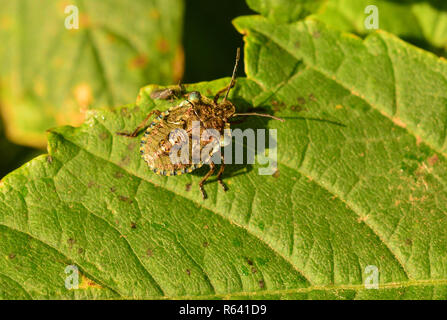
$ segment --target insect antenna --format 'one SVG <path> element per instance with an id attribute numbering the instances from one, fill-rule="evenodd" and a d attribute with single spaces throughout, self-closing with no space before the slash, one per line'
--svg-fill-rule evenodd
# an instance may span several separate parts
<path id="1" fill-rule="evenodd" d="M 235 63 L 231 80 L 230 84 L 228 87 L 227 91 L 223 100 L 224 101 L 226 101 L 228 97 L 230 91 L 233 86 L 234 86 L 236 75 L 237 70 L 239 61 L 240 59 L 240 48 L 237 48 L 236 58 Z"/>
<path id="2" fill-rule="evenodd" d="M 236 113 L 231 117 L 240 116 L 254 116 L 265 117 L 269 118 L 283 122 L 285 121 L 284 119 L 267 114 L 255 113 Z"/>

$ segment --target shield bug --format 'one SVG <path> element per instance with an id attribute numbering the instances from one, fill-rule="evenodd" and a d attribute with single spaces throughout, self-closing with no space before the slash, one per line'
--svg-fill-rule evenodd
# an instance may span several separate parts
<path id="1" fill-rule="evenodd" d="M 204 96 L 199 92 L 193 91 L 185 95 L 186 99 L 166 111 L 152 110 L 138 127 L 131 133 L 120 132 L 116 134 L 131 137 L 136 137 L 142 129 L 146 129 L 141 141 L 140 152 L 142 157 L 154 173 L 166 176 L 174 176 L 189 173 L 205 164 L 210 165 L 210 171 L 199 181 L 199 188 L 204 199 L 208 198 L 203 185 L 216 169 L 216 164 L 210 159 L 227 141 L 224 136 L 224 129 L 230 129 L 229 119 L 238 116 L 256 116 L 267 117 L 277 120 L 284 121 L 284 120 L 267 114 L 251 113 L 237 113 L 234 104 L 228 100 L 229 91 L 234 87 L 237 68 L 240 57 L 240 51 L 238 48 L 234 68 L 230 84 L 216 93 L 214 100 Z M 202 151 L 212 142 L 215 146 L 218 141 L 217 148 L 208 148 L 205 159 L 201 157 L 198 162 L 193 161 L 190 153 L 179 162 L 173 162 L 170 156 L 174 146 L 181 140 L 185 141 L 194 147 L 192 131 L 195 123 L 199 123 L 200 137 L 205 130 L 212 129 L 219 133 L 220 137 L 212 137 L 204 142 L 201 138 L 199 143 L 194 144 Z M 159 91 L 152 96 L 159 99 L 169 99 L 179 92 L 168 89 Z M 225 191 L 227 190 L 222 180 L 222 175 L 225 168 L 225 160 L 221 155 L 221 164 L 217 176 L 218 181 Z M 148 126 L 145 125 L 154 114 L 158 117 Z M 225 92 L 224 98 L 219 103 L 219 98 Z"/>

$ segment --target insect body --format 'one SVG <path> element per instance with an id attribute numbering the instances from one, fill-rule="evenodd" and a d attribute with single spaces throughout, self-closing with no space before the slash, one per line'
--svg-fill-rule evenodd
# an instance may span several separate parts
<path id="1" fill-rule="evenodd" d="M 236 108 L 228 99 L 228 94 L 235 83 L 235 75 L 240 54 L 238 49 L 237 56 L 232 78 L 229 86 L 219 91 L 213 99 L 208 98 L 195 91 L 186 95 L 186 100 L 164 112 L 157 110 L 150 112 L 143 122 L 130 134 L 124 133 L 117 134 L 135 138 L 141 129 L 145 128 L 148 120 L 155 114 L 157 118 L 148 126 L 141 140 L 140 152 L 142 157 L 154 173 L 167 176 L 174 176 L 189 173 L 207 163 L 210 167 L 210 171 L 200 180 L 199 185 L 203 198 L 207 198 L 203 185 L 208 178 L 214 173 L 217 165 L 210 159 L 220 148 L 204 148 L 211 143 L 218 147 L 224 143 L 224 130 L 230 128 L 230 118 L 237 116 L 254 115 L 268 117 L 278 120 L 283 120 L 266 114 L 248 113 L 236 113 Z M 177 162 L 173 162 L 170 156 L 173 148 L 177 144 L 179 139 L 188 142 L 188 146 L 196 147 L 201 151 L 206 150 L 205 157 L 201 156 L 200 161 L 193 161 L 192 157 L 194 150 Z M 205 141 L 201 140 L 194 145 L 192 132 L 195 124 L 199 123 L 199 138 L 205 130 L 212 129 L 219 133 L 219 137 L 214 136 Z M 222 162 L 218 172 L 217 180 L 226 192 L 226 187 L 221 179 L 225 168 L 225 161 L 221 155 Z M 226 91 L 225 97 L 219 103 L 219 96 Z M 180 134 L 171 134 L 176 132 Z"/>

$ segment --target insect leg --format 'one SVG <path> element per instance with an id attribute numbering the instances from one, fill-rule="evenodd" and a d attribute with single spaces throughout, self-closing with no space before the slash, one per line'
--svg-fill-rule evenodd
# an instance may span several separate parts
<path id="1" fill-rule="evenodd" d="M 204 182 L 214 173 L 215 168 L 215 164 L 212 162 L 210 162 L 210 169 L 208 173 L 205 176 L 199 183 L 199 188 L 202 194 L 203 199 L 206 199 L 207 197 L 207 195 L 203 187 Z"/>
<path id="2" fill-rule="evenodd" d="M 140 131 L 142 129 L 145 127 L 147 122 L 152 115 L 155 114 L 160 117 L 161 113 L 159 110 L 154 110 L 150 112 L 142 122 L 132 133 L 122 132 L 118 132 L 115 134 L 128 137 L 136 137 Z"/>
<path id="3" fill-rule="evenodd" d="M 225 167 L 225 161 L 223 156 L 221 156 L 222 161 L 221 164 L 220 168 L 217 175 L 217 179 L 219 183 L 222 187 L 224 191 L 227 191 L 228 189 L 224 183 L 223 184 L 222 177 L 221 177 L 224 171 Z"/>
<path id="4" fill-rule="evenodd" d="M 229 89 L 233 88 L 236 82 L 236 80 L 232 80 L 232 81 L 229 85 L 222 89 L 217 92 L 214 98 L 214 103 L 218 103 L 217 102 L 221 94 L 228 91 L 228 89 Z"/>

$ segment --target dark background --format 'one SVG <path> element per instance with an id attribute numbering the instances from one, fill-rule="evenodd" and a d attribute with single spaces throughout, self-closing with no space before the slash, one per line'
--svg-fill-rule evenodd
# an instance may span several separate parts
<path id="1" fill-rule="evenodd" d="M 224 77 L 231 76 L 234 64 L 234 59 L 237 47 L 243 47 L 243 42 L 242 37 L 236 30 L 232 24 L 232 20 L 238 16 L 256 14 L 248 8 L 244 0 L 224 0 L 220 1 L 200 0 L 186 0 L 186 7 L 183 40 L 185 55 L 185 72 L 183 80 L 186 83 L 191 83 L 203 81 L 208 81 Z M 243 65 L 241 62 L 238 74 L 240 76 L 244 76 Z"/>

